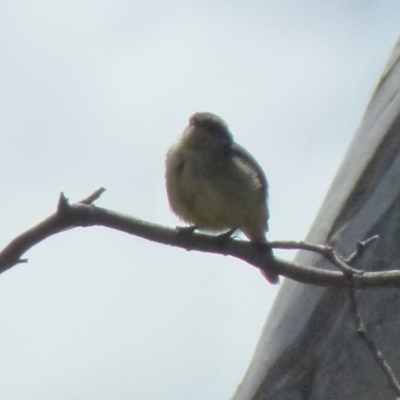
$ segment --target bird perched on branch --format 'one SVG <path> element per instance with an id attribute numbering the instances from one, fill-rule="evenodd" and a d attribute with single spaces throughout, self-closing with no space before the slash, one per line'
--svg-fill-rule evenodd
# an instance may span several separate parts
<path id="1" fill-rule="evenodd" d="M 214 232 L 232 231 L 238 229 L 253 243 L 265 243 L 269 215 L 267 206 L 268 188 L 267 180 L 261 167 L 250 153 L 234 141 L 233 137 L 226 124 L 221 118 L 214 114 L 206 112 L 198 112 L 190 117 L 188 126 L 178 140 L 169 150 L 166 157 L 166 186 L 169 203 L 173 212 L 184 221 L 194 225 L 197 229 Z M 280 279 L 275 272 L 262 270 L 263 275 L 267 278 L 270 283 L 277 283 Z"/>

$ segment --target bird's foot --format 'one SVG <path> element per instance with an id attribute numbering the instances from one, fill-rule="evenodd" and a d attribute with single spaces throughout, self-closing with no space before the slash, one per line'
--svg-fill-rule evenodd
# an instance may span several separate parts
<path id="1" fill-rule="evenodd" d="M 233 234 L 237 231 L 238 228 L 234 228 L 228 231 L 223 233 L 216 236 L 219 240 L 224 241 L 226 241 L 232 239 Z"/>
<path id="2" fill-rule="evenodd" d="M 176 227 L 175 230 L 178 234 L 187 235 L 193 234 L 194 231 L 198 229 L 197 228 L 196 226 L 187 226 L 183 227 Z"/>

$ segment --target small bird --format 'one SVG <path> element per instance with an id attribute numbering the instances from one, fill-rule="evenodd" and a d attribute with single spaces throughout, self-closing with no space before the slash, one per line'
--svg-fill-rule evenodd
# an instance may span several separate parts
<path id="1" fill-rule="evenodd" d="M 172 210 L 180 219 L 191 224 L 197 229 L 213 232 L 219 232 L 239 230 L 253 243 L 265 243 L 269 216 L 267 204 L 268 190 L 267 180 L 261 167 L 250 153 L 234 141 L 233 137 L 226 123 L 217 115 L 207 112 L 198 112 L 190 117 L 188 126 L 175 144 L 171 146 L 166 155 L 166 186 L 169 203 Z M 276 284 L 279 280 L 279 276 L 275 272 L 260 270 L 270 283 Z"/>

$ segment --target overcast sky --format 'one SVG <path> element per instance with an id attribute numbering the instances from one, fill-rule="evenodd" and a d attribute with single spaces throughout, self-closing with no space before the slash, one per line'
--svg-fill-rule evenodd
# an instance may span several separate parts
<path id="1" fill-rule="evenodd" d="M 306 235 L 348 146 L 400 31 L 400 1 L 361 0 L 201 1 L 86 0 L 54 1 L 3 0 L 0 6 L 0 188 L 0 246 L 52 213 L 62 190 L 74 203 L 103 185 L 108 190 L 96 204 L 141 218 L 173 227 L 180 223 L 169 211 L 164 188 L 164 154 L 185 127 L 189 116 L 196 111 L 214 111 L 227 121 L 237 141 L 253 153 L 265 170 L 270 183 L 270 239 L 302 239 Z M 228 400 L 245 373 L 277 289 L 269 286 L 256 269 L 231 258 L 187 252 L 155 244 L 103 228 L 73 230 L 51 238 L 26 253 L 30 263 L 16 267 L 0 276 L 0 378 L 2 400 L 109 400 Z"/>

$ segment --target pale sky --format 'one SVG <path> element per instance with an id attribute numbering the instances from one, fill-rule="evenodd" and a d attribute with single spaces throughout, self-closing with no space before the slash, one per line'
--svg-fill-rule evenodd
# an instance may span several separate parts
<path id="1" fill-rule="evenodd" d="M 192 112 L 209 110 L 226 119 L 237 141 L 251 151 L 265 170 L 270 184 L 270 239 L 303 239 L 310 227 L 349 144 L 400 31 L 400 4 L 399 0 L 373 1 L 357 0 L 207 1 L 50 1 L 4 0 L 0 6 L 0 172 L 0 247 L 53 212 L 61 190 L 74 202 L 83 198 L 102 185 L 107 188 L 98 205 L 172 227 L 181 224 L 169 210 L 164 189 L 164 159 L 166 151 L 183 130 Z M 16 267 L 0 276 L 0 379 L 2 400 L 132 400 L 229 400 L 244 375 L 278 288 L 269 286 L 256 269 L 231 258 L 190 252 L 159 245 L 103 228 L 76 229 L 50 238 L 25 254 L 30 263 Z"/>

